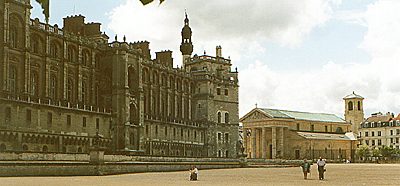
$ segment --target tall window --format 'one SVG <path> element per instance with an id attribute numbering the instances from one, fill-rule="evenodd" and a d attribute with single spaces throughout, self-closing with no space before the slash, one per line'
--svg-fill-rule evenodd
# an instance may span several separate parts
<path id="1" fill-rule="evenodd" d="M 100 123 L 100 122 L 99 118 L 96 118 L 96 130 L 99 131 Z"/>
<path id="2" fill-rule="evenodd" d="M 221 93 L 221 89 L 219 88 L 217 88 L 217 95 L 220 95 Z"/>
<path id="3" fill-rule="evenodd" d="M 90 65 L 90 55 L 88 51 L 86 50 L 83 51 L 82 61 L 82 65 L 86 66 Z"/>
<path id="4" fill-rule="evenodd" d="M 17 70 L 15 66 L 14 65 L 10 65 L 9 72 L 9 78 L 8 76 L 9 84 L 9 89 L 11 94 L 16 94 L 17 90 L 17 85 L 16 87 L 17 82 L 16 80 L 17 74 Z"/>
<path id="5" fill-rule="evenodd" d="M 85 129 L 86 125 L 86 117 L 83 117 L 82 122 L 83 122 L 82 127 L 84 127 Z"/>
<path id="6" fill-rule="evenodd" d="M 6 107 L 5 110 L 5 122 L 7 125 L 10 121 L 11 123 L 11 108 L 10 107 Z"/>
<path id="7" fill-rule="evenodd" d="M 26 122 L 28 125 L 31 124 L 32 119 L 31 116 L 32 116 L 31 111 L 32 110 L 28 109 L 26 111 Z"/>
<path id="8" fill-rule="evenodd" d="M 362 102 L 358 101 L 357 106 L 358 110 L 361 110 L 361 103 Z"/>
<path id="9" fill-rule="evenodd" d="M 40 43 L 39 39 L 37 35 L 35 35 L 32 37 L 31 44 L 31 49 L 33 53 L 39 53 L 40 51 Z"/>
<path id="10" fill-rule="evenodd" d="M 328 126 L 325 126 L 325 132 L 328 132 Z"/>
<path id="11" fill-rule="evenodd" d="M 230 122 L 229 119 L 229 113 L 225 113 L 225 123 L 229 123 Z"/>
<path id="12" fill-rule="evenodd" d="M 67 58 L 69 62 L 76 62 L 77 60 L 77 54 L 76 50 L 73 46 L 69 46 L 68 49 Z"/>
<path id="13" fill-rule="evenodd" d="M 218 123 L 221 123 L 221 112 L 218 112 L 217 115 L 217 119 Z"/>
<path id="14" fill-rule="evenodd" d="M 10 26 L 9 35 L 9 39 L 10 47 L 15 48 L 19 47 L 18 46 L 18 34 L 16 26 Z"/>
<path id="15" fill-rule="evenodd" d="M 67 115 L 67 126 L 70 127 L 71 125 L 71 115 Z"/>
<path id="16" fill-rule="evenodd" d="M 52 42 L 50 45 L 50 57 L 54 58 L 58 58 L 60 56 L 59 54 L 60 52 L 60 48 L 59 44 L 55 43 L 57 42 Z"/>
<path id="17" fill-rule="evenodd" d="M 229 133 L 225 133 L 224 139 L 225 143 L 228 143 L 229 141 Z"/>
<path id="18" fill-rule="evenodd" d="M 84 105 L 87 101 L 86 102 L 87 96 L 86 97 L 87 93 L 87 89 L 86 84 L 83 80 L 82 82 L 82 88 L 81 86 L 82 90 L 81 89 L 82 93 L 81 91 L 82 97 L 82 102 Z"/>
<path id="19" fill-rule="evenodd" d="M 50 128 L 52 125 L 53 118 L 52 117 L 52 113 L 50 112 L 48 112 L 47 119 L 47 126 Z"/>
<path id="20" fill-rule="evenodd" d="M 67 99 L 69 102 L 73 102 L 73 81 L 70 77 L 67 82 Z"/>
<path id="21" fill-rule="evenodd" d="M 353 110 L 353 102 L 351 101 L 349 102 L 348 103 L 348 109 L 349 111 Z"/>
<path id="22" fill-rule="evenodd" d="M 38 96 L 38 92 L 39 88 L 38 83 L 38 73 L 36 71 L 32 71 L 31 76 L 31 94 L 34 96 Z"/>
<path id="23" fill-rule="evenodd" d="M 311 124 L 310 129 L 312 131 L 314 131 L 314 126 L 315 125 Z"/>
<path id="24" fill-rule="evenodd" d="M 296 125 L 296 130 L 300 130 L 300 124 L 298 122 Z"/>
<path id="25" fill-rule="evenodd" d="M 55 75 L 51 75 L 50 80 L 50 84 L 49 97 L 53 99 L 54 99 L 58 98 L 56 97 L 57 91 L 57 79 Z"/>

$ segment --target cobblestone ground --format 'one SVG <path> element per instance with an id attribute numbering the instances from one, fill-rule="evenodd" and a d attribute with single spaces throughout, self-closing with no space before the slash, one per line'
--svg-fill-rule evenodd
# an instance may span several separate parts
<path id="1" fill-rule="evenodd" d="M 189 174 L 187 171 L 173 172 L 149 173 L 142 173 L 106 176 L 87 176 L 65 177 L 0 177 L 0 186 L 14 185 L 27 186 L 41 186 L 62 185 L 83 186 L 87 185 L 91 186 L 134 185 L 142 186 L 143 185 L 178 185 L 182 186 L 191 185 L 281 185 L 373 185 L 400 185 L 400 164 L 327 164 L 326 179 L 322 181 L 318 180 L 316 165 L 313 165 L 311 172 L 311 178 L 304 180 L 300 167 L 282 168 L 255 168 L 200 170 L 199 181 L 188 181 Z"/>

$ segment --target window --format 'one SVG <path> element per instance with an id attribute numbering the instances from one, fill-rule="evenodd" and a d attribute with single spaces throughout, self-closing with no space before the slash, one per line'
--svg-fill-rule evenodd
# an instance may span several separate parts
<path id="1" fill-rule="evenodd" d="M 31 74 L 31 82 L 30 80 L 31 86 L 31 94 L 34 96 L 38 96 L 38 73 L 35 71 L 34 70 Z"/>
<path id="2" fill-rule="evenodd" d="M 5 122 L 6 124 L 10 122 L 11 122 L 11 109 L 12 108 L 9 107 L 5 108 Z"/>
<path id="3" fill-rule="evenodd" d="M 390 138 L 390 142 L 391 144 L 394 143 L 394 138 Z"/>
<path id="4" fill-rule="evenodd" d="M 227 149 L 225 152 L 225 157 L 228 157 L 229 154 Z"/>
<path id="5" fill-rule="evenodd" d="M 158 126 L 156 124 L 155 129 L 155 134 L 157 137 L 158 133 Z"/>
<path id="6" fill-rule="evenodd" d="M 165 125 L 164 131 L 165 137 L 167 137 L 168 131 L 167 125 L 166 127 Z"/>
<path id="7" fill-rule="evenodd" d="M 73 102 L 73 82 L 72 78 L 69 78 L 67 82 L 67 99 L 69 102 Z"/>
<path id="8" fill-rule="evenodd" d="M 3 142 L 0 146 L 0 152 L 2 152 L 6 151 L 6 146 Z"/>
<path id="9" fill-rule="evenodd" d="M 71 115 L 67 115 L 67 126 L 70 127 L 71 125 Z"/>
<path id="10" fill-rule="evenodd" d="M 378 136 L 381 136 L 381 131 L 378 131 Z"/>
<path id="11" fill-rule="evenodd" d="M 368 137 L 368 132 L 365 132 L 365 137 Z"/>
<path id="12" fill-rule="evenodd" d="M 83 80 L 82 82 L 82 87 L 80 88 L 82 88 L 81 92 L 82 90 L 81 94 L 82 98 L 80 99 L 82 99 L 82 103 L 85 104 L 86 103 L 87 95 L 86 97 L 87 91 L 86 93 L 87 89 L 86 84 Z"/>
<path id="13" fill-rule="evenodd" d="M 173 137 L 176 137 L 176 128 L 173 128 Z"/>
<path id="14" fill-rule="evenodd" d="M 10 65 L 9 70 L 9 78 L 8 76 L 9 83 L 9 90 L 11 94 L 16 94 L 17 90 L 17 83 L 16 79 L 17 75 L 17 70 L 15 66 L 14 65 Z"/>
<path id="15" fill-rule="evenodd" d="M 33 53 L 39 53 L 40 48 L 40 44 L 38 36 L 34 36 L 36 37 L 32 37 L 31 44 L 31 49 Z"/>
<path id="16" fill-rule="evenodd" d="M 325 126 L 325 132 L 328 132 L 328 126 Z"/>
<path id="17" fill-rule="evenodd" d="M 149 126 L 147 125 L 146 124 L 145 129 L 146 134 L 148 137 L 149 131 Z"/>
<path id="18" fill-rule="evenodd" d="M 12 27 L 10 24 L 9 37 L 10 47 L 15 48 L 19 47 L 18 46 L 18 34 L 16 26 L 13 25 Z"/>
<path id="19" fill-rule="evenodd" d="M 55 58 L 56 58 L 60 55 L 58 54 L 59 52 L 59 46 L 54 42 L 53 41 L 50 45 L 50 57 Z"/>
<path id="20" fill-rule="evenodd" d="M 76 50 L 73 46 L 69 46 L 68 49 L 67 58 L 69 62 L 76 62 L 77 60 L 77 54 Z"/>
<path id="21" fill-rule="evenodd" d="M 226 97 L 227 95 L 228 97 L 228 89 L 225 89 L 224 93 Z"/>
<path id="22" fill-rule="evenodd" d="M 56 99 L 57 87 L 57 79 L 55 75 L 52 75 L 50 78 L 50 87 L 49 94 L 50 98 L 55 99 Z"/>
<path id="23" fill-rule="evenodd" d="M 194 139 L 198 138 L 197 137 L 197 131 L 194 131 Z"/>
<path id="24" fill-rule="evenodd" d="M 48 148 L 45 144 L 42 148 L 42 152 L 48 152 Z"/>
<path id="25" fill-rule="evenodd" d="M 217 122 L 220 123 L 221 123 L 221 112 L 218 112 L 217 115 Z"/>
<path id="26" fill-rule="evenodd" d="M 225 138 L 224 136 L 225 143 L 229 143 L 229 133 L 225 133 Z"/>
<path id="27" fill-rule="evenodd" d="M 86 127 L 86 117 L 83 117 L 82 120 L 82 124 L 83 122 L 82 126 L 85 127 Z"/>
<path id="28" fill-rule="evenodd" d="M 399 138 L 396 138 L 396 143 L 399 143 Z"/>
<path id="29" fill-rule="evenodd" d="M 221 150 L 219 150 L 218 153 L 218 157 L 222 157 Z"/>
<path id="30" fill-rule="evenodd" d="M 396 134 L 399 135 L 400 135 L 400 129 L 396 129 Z"/>
<path id="31" fill-rule="evenodd" d="M 225 123 L 229 123 L 229 113 L 225 113 Z"/>
<path id="32" fill-rule="evenodd" d="M 221 89 L 219 88 L 217 88 L 217 95 L 220 95 L 221 93 Z"/>
<path id="33" fill-rule="evenodd" d="M 382 145 L 381 139 L 378 139 L 378 145 Z"/>
<path id="34" fill-rule="evenodd" d="M 300 124 L 298 122 L 296 125 L 296 130 L 298 130 L 299 132 L 300 128 Z"/>
<path id="35" fill-rule="evenodd" d="M 96 130 L 99 131 L 100 123 L 100 122 L 99 118 L 96 118 Z"/>
<path id="36" fill-rule="evenodd" d="M 181 130 L 181 138 L 183 138 L 183 137 L 184 132 L 182 128 Z"/>
<path id="37" fill-rule="evenodd" d="M 368 145 L 369 145 L 369 140 L 365 140 L 365 144 Z"/>
<path id="38" fill-rule="evenodd" d="M 339 127 L 336 129 L 336 133 L 343 133 L 343 129 L 340 127 Z"/>
<path id="39" fill-rule="evenodd" d="M 390 135 L 393 135 L 393 130 L 390 130 Z"/>
<path id="40" fill-rule="evenodd" d="M 222 140 L 222 135 L 219 131 L 217 134 L 217 138 L 219 142 L 220 141 Z"/>
<path id="41" fill-rule="evenodd" d="M 372 146 L 375 146 L 375 140 L 371 140 L 372 144 Z"/>
<path id="42" fill-rule="evenodd" d="M 359 100 L 357 103 L 357 107 L 360 112 L 361 109 L 361 102 Z"/>
<path id="43" fill-rule="evenodd" d="M 32 110 L 28 109 L 26 111 L 26 120 L 27 124 L 31 124 L 32 118 L 31 117 L 32 113 L 31 115 L 31 111 Z"/>
<path id="44" fill-rule="evenodd" d="M 349 102 L 348 103 L 348 109 L 349 111 L 353 110 L 353 102 L 351 101 Z"/>
<path id="45" fill-rule="evenodd" d="M 373 134 L 375 134 L 373 130 L 371 133 L 371 136 L 376 136 Z"/>
<path id="46" fill-rule="evenodd" d="M 48 112 L 47 117 L 47 126 L 50 128 L 52 125 L 52 121 L 53 117 L 52 119 L 52 113 L 50 112 Z"/>
<path id="47" fill-rule="evenodd" d="M 310 131 L 314 131 L 314 126 L 315 125 L 311 124 L 310 129 Z"/>
<path id="48" fill-rule="evenodd" d="M 83 53 L 82 60 L 82 65 L 86 66 L 90 65 L 90 55 L 88 51 L 86 49 Z"/>

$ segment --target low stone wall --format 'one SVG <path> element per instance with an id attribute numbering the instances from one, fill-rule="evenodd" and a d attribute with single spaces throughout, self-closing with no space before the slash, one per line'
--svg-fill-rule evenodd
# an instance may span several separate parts
<path id="1" fill-rule="evenodd" d="M 27 153 L 7 152 L 0 152 L 0 161 L 64 161 L 85 162 L 89 162 L 90 158 L 88 154 L 69 154 L 49 153 Z"/>
<path id="2" fill-rule="evenodd" d="M 43 162 L 10 162 L 6 163 L 2 162 L 0 165 L 0 176 L 79 176 L 95 176 L 99 175 L 122 174 L 127 173 L 150 172 L 182 171 L 190 170 L 188 169 L 194 165 L 200 169 L 209 169 L 232 168 L 238 168 L 242 166 L 239 162 L 132 162 L 110 163 L 95 165 L 87 163 L 73 163 L 59 162 L 55 163 Z"/>

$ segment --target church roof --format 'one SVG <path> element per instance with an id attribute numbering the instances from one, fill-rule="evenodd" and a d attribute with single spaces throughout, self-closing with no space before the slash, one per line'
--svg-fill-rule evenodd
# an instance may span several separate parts
<path id="1" fill-rule="evenodd" d="M 302 120 L 315 121 L 330 122 L 334 122 L 345 123 L 345 121 L 341 118 L 333 114 L 323 113 L 317 113 L 305 112 L 295 111 L 281 110 L 275 109 L 259 108 L 255 108 L 257 109 L 269 116 L 275 118 L 280 118 L 295 119 Z"/>
<path id="2" fill-rule="evenodd" d="M 356 140 L 354 133 L 350 132 L 344 134 L 340 134 L 322 133 L 304 132 L 297 132 L 298 135 L 307 139 L 311 139 L 326 140 L 352 140 L 352 141 Z"/>
<path id="3" fill-rule="evenodd" d="M 352 94 L 346 96 L 342 99 L 354 99 L 352 98 L 365 99 L 363 97 L 357 94 L 356 95 L 354 91 L 353 90 Z"/>

